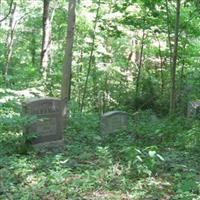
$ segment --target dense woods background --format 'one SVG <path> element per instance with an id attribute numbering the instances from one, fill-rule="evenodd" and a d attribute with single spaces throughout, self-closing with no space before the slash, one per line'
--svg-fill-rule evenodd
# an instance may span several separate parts
<path id="1" fill-rule="evenodd" d="M 0 198 L 5 199 L 158 199 L 166 200 L 171 199 L 199 199 L 200 190 L 199 169 L 199 134 L 200 130 L 199 119 L 186 119 L 187 106 L 189 101 L 197 101 L 200 97 L 200 2 L 196 0 L 85 0 L 78 1 L 72 0 L 0 0 L 0 146 Z M 21 114 L 21 104 L 25 99 L 34 96 L 51 96 L 66 99 L 69 115 L 65 136 L 67 140 L 65 151 L 59 154 L 51 154 L 45 156 L 26 148 L 22 134 L 24 124 L 30 123 L 29 119 L 24 118 Z M 106 140 L 99 135 L 99 116 L 104 112 L 117 109 L 127 111 L 134 119 L 127 132 L 122 132 Z M 138 116 L 134 118 L 136 111 Z"/>
<path id="2" fill-rule="evenodd" d="M 198 1 L 184 1 L 180 1 L 152 1 L 83 1 L 77 3 L 77 11 L 71 83 L 71 100 L 74 107 L 78 110 L 101 112 L 113 108 L 119 107 L 133 111 L 138 109 L 151 108 L 160 113 L 165 114 L 169 113 L 170 97 L 171 92 L 171 111 L 174 112 L 175 104 L 180 112 L 184 112 L 188 100 L 197 99 L 199 92 L 199 61 L 198 57 L 199 49 L 198 32 L 199 18 L 199 6 Z M 68 6 L 66 1 L 5 1 L 1 1 L 1 38 L 0 42 L 1 48 L 1 86 L 8 86 L 13 89 L 18 88 L 34 87 L 43 85 L 47 94 L 60 97 L 60 87 L 63 67 Z"/>

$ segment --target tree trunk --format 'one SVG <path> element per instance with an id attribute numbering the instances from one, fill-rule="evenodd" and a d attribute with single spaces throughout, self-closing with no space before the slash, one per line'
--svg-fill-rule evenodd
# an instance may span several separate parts
<path id="1" fill-rule="evenodd" d="M 1 19 L 0 20 L 0 24 L 1 26 L 1 22 L 2 22 L 8 18 L 11 13 L 12 15 L 12 12 L 13 0 L 11 0 L 11 1 L 10 5 L 9 10 L 6 16 Z M 1 0 L 0 2 L 1 4 Z M 16 3 L 15 2 L 15 4 L 16 4 Z"/>
<path id="2" fill-rule="evenodd" d="M 35 31 L 34 28 L 31 32 L 31 42 L 30 51 L 31 55 L 32 65 L 35 66 L 36 60 L 36 40 L 35 35 Z"/>
<path id="3" fill-rule="evenodd" d="M 137 43 L 139 43 L 137 39 L 135 41 L 135 62 L 137 66 L 139 63 L 140 55 L 139 44 Z"/>
<path id="4" fill-rule="evenodd" d="M 82 95 L 81 90 L 82 89 L 81 86 L 81 80 L 83 65 L 83 51 L 81 48 L 80 57 L 79 62 L 78 60 L 79 65 L 77 65 L 77 90 L 78 96 L 77 100 L 78 104 L 78 108 L 80 111 L 81 105 L 81 99 Z"/>
<path id="5" fill-rule="evenodd" d="M 75 16 L 76 18 L 75 12 L 76 4 L 76 0 L 69 0 L 68 13 L 68 25 L 67 29 L 66 46 L 64 60 L 63 70 L 63 74 L 61 90 L 61 97 L 65 104 L 63 110 L 63 115 L 66 116 L 67 112 L 67 107 L 66 107 L 70 99 L 71 80 L 71 72 L 73 49 L 74 34 L 75 28 Z"/>
<path id="6" fill-rule="evenodd" d="M 51 31 L 52 27 L 51 27 L 50 10 L 50 1 L 52 0 L 43 0 L 43 35 L 42 42 L 41 59 L 41 70 L 43 79 L 46 80 L 47 76 L 48 67 L 49 63 L 50 52 L 51 46 Z"/>
<path id="7" fill-rule="evenodd" d="M 158 51 L 160 59 L 160 71 L 161 85 L 161 95 L 163 95 L 164 89 L 164 78 L 163 69 L 164 63 L 162 54 L 160 41 L 158 37 L 157 36 L 156 34 L 155 36 L 158 42 Z"/>
<path id="8" fill-rule="evenodd" d="M 13 49 L 14 35 L 15 27 L 16 23 L 15 22 L 15 18 L 14 14 L 15 16 L 16 6 L 16 2 L 15 4 L 14 2 L 13 7 L 11 11 L 11 16 L 9 24 L 10 29 L 10 33 L 9 31 L 8 33 L 6 41 L 6 45 L 7 51 L 5 57 L 5 63 L 4 70 L 3 74 L 6 80 L 6 76 L 8 75 L 8 72 L 12 56 Z"/>
<path id="9" fill-rule="evenodd" d="M 141 70 L 142 66 L 143 56 L 144 43 L 145 33 L 143 29 L 142 39 L 141 42 L 141 46 L 139 59 L 138 68 L 138 72 L 136 82 L 136 95 L 138 98 L 139 94 L 139 87 L 141 74 Z"/>
<path id="10" fill-rule="evenodd" d="M 170 103 L 170 107 L 169 111 L 171 115 L 172 114 L 175 112 L 176 104 L 176 70 L 177 62 L 178 48 L 179 34 L 179 30 L 180 12 L 180 0 L 177 0 L 176 11 L 176 15 L 175 30 L 174 47 L 173 55 L 172 59 L 171 74 L 171 86 Z"/>
<path id="11" fill-rule="evenodd" d="M 185 62 L 185 60 L 184 55 L 185 57 L 186 51 L 185 53 L 186 49 L 186 42 L 183 47 L 183 53 L 181 54 L 185 54 L 183 55 L 182 64 L 180 78 L 180 85 L 181 91 L 183 89 L 184 77 Z"/>
<path id="12" fill-rule="evenodd" d="M 99 16 L 99 13 L 101 0 L 98 1 L 98 6 L 95 18 L 94 26 L 94 30 L 93 28 L 94 32 L 93 35 L 91 48 L 89 60 L 88 64 L 88 68 L 86 78 L 85 84 L 84 85 L 83 94 L 81 106 L 81 109 L 80 109 L 82 113 L 84 107 L 85 99 L 87 91 L 87 89 L 88 81 L 92 65 L 93 61 L 94 48 L 95 42 L 95 33 L 98 20 Z"/>
<path id="13" fill-rule="evenodd" d="M 169 47 L 170 55 L 170 67 L 172 64 L 172 57 L 173 53 L 172 50 L 173 52 L 172 47 L 171 38 L 170 23 L 170 16 L 169 9 L 168 0 L 165 0 L 166 13 L 167 17 L 167 34 Z"/>

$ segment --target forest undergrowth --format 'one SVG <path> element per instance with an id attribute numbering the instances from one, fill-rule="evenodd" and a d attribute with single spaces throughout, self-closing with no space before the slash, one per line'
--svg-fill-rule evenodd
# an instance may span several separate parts
<path id="1" fill-rule="evenodd" d="M 151 110 L 141 111 L 139 118 L 135 119 L 130 117 L 130 121 L 128 130 L 123 130 L 109 136 L 101 135 L 99 127 L 99 117 L 97 114 L 71 113 L 67 128 L 65 132 L 65 145 L 63 150 L 53 152 L 49 150 L 41 151 L 37 151 L 28 147 L 24 143 L 25 139 L 22 134 L 24 124 L 29 123 L 28 119 L 21 116 L 21 103 L 15 99 L 2 104 L 0 108 L 0 147 L 0 199 L 20 199 L 27 200 L 51 199 L 59 200 L 70 199 L 75 200 L 92 199 L 101 200 L 99 199 L 136 200 L 177 200 L 181 199 L 186 200 L 195 200 L 200 199 L 199 153 L 199 147 L 200 143 L 198 135 L 200 131 L 199 119 L 195 120 L 175 116 L 173 117 L 151 117 L 154 115 Z"/>

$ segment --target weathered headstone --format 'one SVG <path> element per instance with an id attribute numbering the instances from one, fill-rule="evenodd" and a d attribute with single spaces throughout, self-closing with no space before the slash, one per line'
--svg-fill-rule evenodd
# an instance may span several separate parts
<path id="1" fill-rule="evenodd" d="M 30 99 L 26 101 L 23 108 L 24 110 L 24 114 L 30 117 L 35 116 L 36 116 L 36 121 L 30 124 L 25 127 L 25 133 L 23 134 L 32 135 L 36 135 L 36 138 L 31 141 L 32 146 L 38 146 L 47 147 L 58 146 L 63 144 L 63 139 L 64 119 L 62 113 L 63 101 L 60 101 L 62 100 L 55 98 L 48 97 L 44 98 Z"/>
<path id="2" fill-rule="evenodd" d="M 197 118 L 195 117 L 200 117 L 200 101 L 192 101 L 188 103 L 188 107 L 187 114 L 188 117 Z"/>
<path id="3" fill-rule="evenodd" d="M 101 118 L 101 125 L 100 123 L 101 133 L 104 134 L 108 134 L 113 133 L 117 131 L 122 129 L 126 129 L 128 126 L 128 114 L 126 112 L 118 111 L 112 111 L 110 112 L 104 113 Z"/>

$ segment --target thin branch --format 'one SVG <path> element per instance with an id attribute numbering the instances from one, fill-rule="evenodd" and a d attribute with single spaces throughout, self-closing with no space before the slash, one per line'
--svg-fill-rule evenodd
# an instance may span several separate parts
<path id="1" fill-rule="evenodd" d="M 172 49 L 171 37 L 170 24 L 170 20 L 169 11 L 168 0 L 166 0 L 165 3 L 166 10 L 167 20 L 167 33 L 169 45 L 170 55 L 170 66 L 172 62 L 172 52 L 173 54 Z"/>
<path id="2" fill-rule="evenodd" d="M 81 113 L 82 112 L 84 105 L 84 101 L 86 96 L 87 88 L 88 81 L 92 65 L 94 50 L 96 35 L 95 30 L 96 32 L 97 23 L 99 18 L 99 14 L 101 2 L 101 0 L 99 0 L 98 3 L 98 5 L 95 18 L 94 27 L 93 29 L 94 31 L 92 39 L 91 51 L 90 54 L 89 59 L 87 72 L 86 79 L 84 86 L 83 93 L 82 101 L 80 111 L 81 109 Z"/>
<path id="3" fill-rule="evenodd" d="M 0 18 L 0 23 L 7 19 L 9 15 L 10 15 L 12 10 L 13 0 L 12 0 L 10 4 L 9 11 L 6 16 L 1 19 Z"/>

